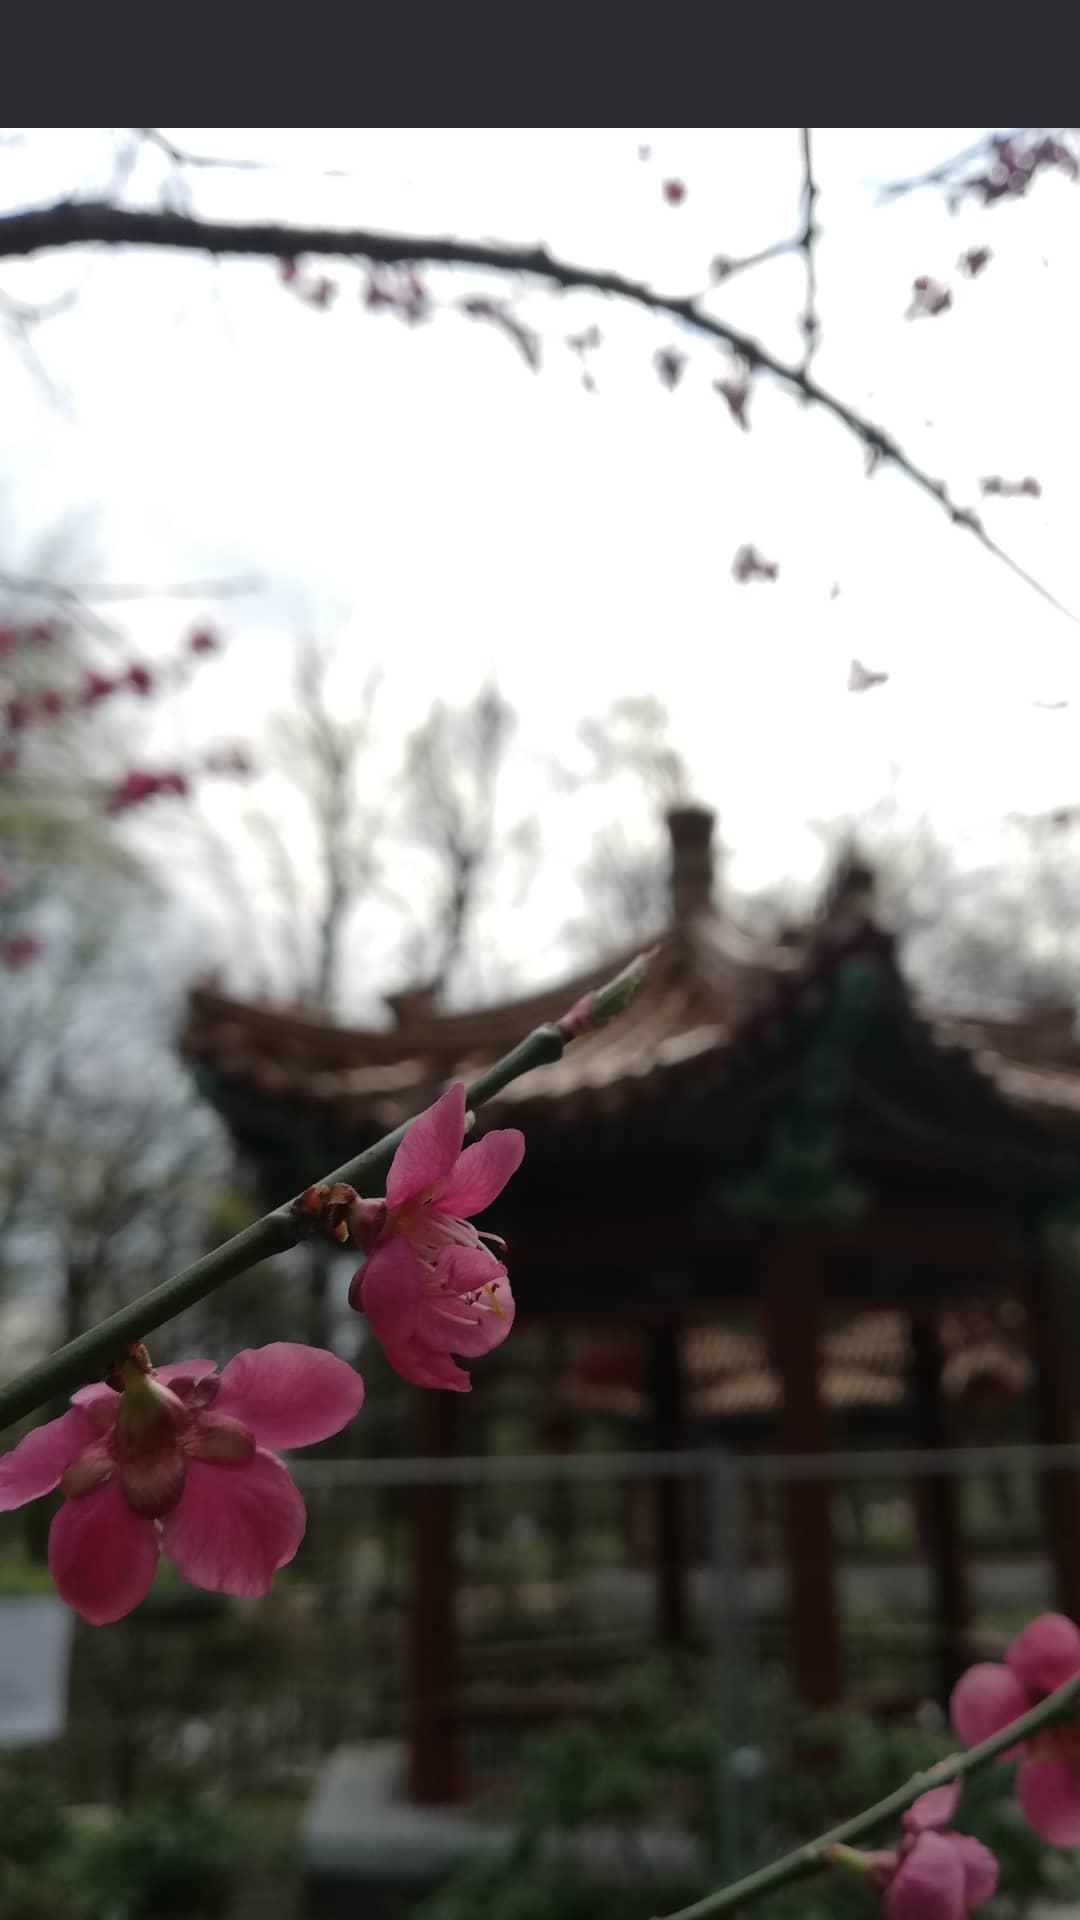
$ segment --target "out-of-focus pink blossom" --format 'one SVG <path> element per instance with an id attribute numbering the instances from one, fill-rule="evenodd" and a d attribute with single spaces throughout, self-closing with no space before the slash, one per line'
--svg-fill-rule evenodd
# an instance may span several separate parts
<path id="1" fill-rule="evenodd" d="M 81 696 L 83 704 L 88 706 L 96 704 L 116 693 L 119 682 L 92 670 L 85 675 Z"/>
<path id="2" fill-rule="evenodd" d="M 674 207 L 683 204 L 687 195 L 687 189 L 685 183 L 679 178 L 669 178 L 664 181 L 662 187 L 663 198 L 667 204 Z"/>
<path id="3" fill-rule="evenodd" d="M 986 246 L 970 248 L 960 256 L 958 263 L 959 269 L 969 277 L 974 279 L 981 273 L 993 258 L 992 250 Z"/>
<path id="4" fill-rule="evenodd" d="M 9 971 L 18 971 L 33 962 L 43 952 L 43 943 L 39 936 L 27 932 L 10 936 L 0 944 L 0 964 Z"/>
<path id="5" fill-rule="evenodd" d="M 200 629 L 190 635 L 187 644 L 190 651 L 196 654 L 203 654 L 218 650 L 220 643 L 218 636 L 212 631 L 208 629 Z"/>
<path id="6" fill-rule="evenodd" d="M 126 677 L 130 688 L 141 695 L 146 696 L 151 692 L 154 684 L 154 678 L 152 672 L 144 664 L 136 663 L 129 667 Z"/>
<path id="7" fill-rule="evenodd" d="M 239 1353 L 218 1376 L 211 1362 L 196 1359 L 152 1370 L 143 1350 L 136 1349 L 115 1374 L 117 1385 L 93 1385 L 74 1394 L 69 1412 L 29 1433 L 0 1463 L 0 1511 L 12 1510 L 59 1487 L 66 1498 L 49 1531 L 49 1565 L 60 1596 L 93 1625 L 116 1621 L 137 1606 L 150 1588 L 160 1552 L 167 1555 L 190 1584 L 213 1591 L 254 1598 L 268 1592 L 274 1572 L 293 1558 L 305 1531 L 305 1506 L 275 1450 L 311 1445 L 341 1430 L 361 1408 L 364 1387 L 358 1374 L 330 1353 L 285 1342 Z"/>
<path id="8" fill-rule="evenodd" d="M 948 1825 L 959 1803 L 960 1786 L 956 1783 L 927 1791 L 902 1816 L 903 1837 L 899 1847 L 861 1856 L 837 1852 L 853 1864 L 859 1864 L 882 1894 L 885 1920 L 962 1920 L 994 1895 L 998 1880 L 998 1862 L 989 1849 L 970 1836 L 953 1831 Z"/>
<path id="9" fill-rule="evenodd" d="M 32 716 L 32 711 L 29 701 L 17 696 L 8 701 L 5 710 L 8 727 L 13 731 L 22 731 L 29 723 Z"/>
<path id="10" fill-rule="evenodd" d="M 38 697 L 38 707 L 42 713 L 51 718 L 59 716 L 64 711 L 65 701 L 64 694 L 57 689 L 53 688 L 44 690 Z"/>
<path id="11" fill-rule="evenodd" d="M 1050 1612 L 1030 1623 L 1007 1648 L 1004 1663 L 981 1662 L 968 1669 L 955 1686 L 949 1706 L 953 1729 L 966 1746 L 973 1746 L 1000 1731 L 1080 1671 L 1080 1630 L 1068 1617 Z M 1015 1788 L 1022 1811 L 1033 1829 L 1051 1845 L 1072 1846 L 1080 1844 L 1080 1711 L 1075 1711 L 1071 1719 L 1045 1727 L 1009 1755 L 1020 1759 Z"/>
<path id="12" fill-rule="evenodd" d="M 189 790 L 189 783 L 186 776 L 178 771 L 156 772 L 140 769 L 131 769 L 119 783 L 104 796 L 105 812 L 114 816 L 139 806 L 161 794 L 170 793 L 183 797 Z"/>
<path id="13" fill-rule="evenodd" d="M 458 1082 L 411 1124 L 393 1157 L 383 1201 L 356 1201 L 351 1213 L 352 1236 L 368 1255 L 349 1287 L 349 1304 L 366 1315 L 394 1370 L 420 1385 L 469 1391 L 469 1376 L 450 1356 L 476 1358 L 504 1341 L 513 1323 L 514 1307 L 506 1266 L 482 1242 L 495 1236 L 479 1233 L 468 1221 L 495 1199 L 522 1161 L 525 1140 L 518 1129 L 496 1130 L 462 1151 L 465 1117 L 465 1088 Z"/>
<path id="14" fill-rule="evenodd" d="M 934 317 L 952 307 L 952 292 L 947 286 L 927 275 L 920 275 L 913 281 L 911 301 L 905 317 L 914 318 L 922 316 Z"/>

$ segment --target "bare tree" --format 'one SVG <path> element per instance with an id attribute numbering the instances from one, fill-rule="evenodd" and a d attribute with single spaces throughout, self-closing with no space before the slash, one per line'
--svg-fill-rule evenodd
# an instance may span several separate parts
<path id="1" fill-rule="evenodd" d="M 463 961 L 484 879 L 504 849 L 498 836 L 497 801 L 499 778 L 516 723 L 514 711 L 491 683 L 460 709 L 439 702 L 406 742 L 404 765 L 405 800 L 402 826 L 411 843 L 431 855 L 435 876 L 430 914 L 412 930 L 406 948 L 409 970 L 430 992 L 443 994 Z M 518 850 L 528 851 L 529 837 L 519 822 L 511 837 Z"/>

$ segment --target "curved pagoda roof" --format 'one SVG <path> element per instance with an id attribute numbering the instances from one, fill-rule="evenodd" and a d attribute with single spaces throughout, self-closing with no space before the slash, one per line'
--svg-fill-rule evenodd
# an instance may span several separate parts
<path id="1" fill-rule="evenodd" d="M 815 915 L 777 940 L 752 939 L 712 904 L 709 813 L 688 807 L 672 813 L 672 911 L 641 986 L 620 1018 L 570 1044 L 562 1060 L 529 1073 L 482 1110 L 480 1129 L 512 1118 L 529 1128 L 531 1149 L 604 1154 L 604 1144 L 657 1133 L 676 1145 L 683 1114 L 689 1138 L 709 1115 L 709 1130 L 734 1142 L 770 1141 L 769 1154 L 799 1158 L 799 1113 L 819 1140 L 842 1118 L 864 1150 L 973 1171 L 990 1167 L 1038 1190 L 1080 1191 L 1080 1057 L 1072 1006 L 1047 1007 L 1012 1017 L 925 1005 L 903 976 L 893 935 L 878 920 L 872 871 L 852 855 L 840 863 Z M 542 992 L 472 1012 L 443 1011 L 421 992 L 388 997 L 395 1024 L 382 1028 L 341 1027 L 306 1011 L 234 998 L 208 985 L 192 992 L 180 1047 L 241 1144 L 264 1158 L 284 1129 L 351 1152 L 418 1111 L 451 1079 L 469 1079 L 538 1024 L 555 1020 L 634 956 L 622 952 Z"/>

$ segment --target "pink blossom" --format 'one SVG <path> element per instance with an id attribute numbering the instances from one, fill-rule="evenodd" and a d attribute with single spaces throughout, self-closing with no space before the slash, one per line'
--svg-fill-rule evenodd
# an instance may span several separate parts
<path id="1" fill-rule="evenodd" d="M 82 700 L 85 705 L 93 705 L 113 694 L 116 690 L 118 683 L 114 680 L 91 670 L 85 675 L 82 693 Z"/>
<path id="2" fill-rule="evenodd" d="M 43 952 L 43 943 L 40 937 L 28 932 L 10 936 L 0 944 L 0 962 L 8 971 L 18 971 L 36 959 Z"/>
<path id="3" fill-rule="evenodd" d="M 685 201 L 687 190 L 685 184 L 682 180 L 675 178 L 669 178 L 663 182 L 662 189 L 663 196 L 668 205 L 675 206 L 681 205 Z"/>
<path id="4" fill-rule="evenodd" d="M 351 1218 L 354 1238 L 368 1256 L 349 1286 L 350 1305 L 365 1313 L 394 1370 L 420 1385 L 469 1391 L 470 1379 L 450 1355 L 474 1358 L 487 1353 L 507 1338 L 515 1309 L 505 1265 L 481 1242 L 494 1236 L 479 1233 L 467 1219 L 490 1205 L 519 1166 L 524 1153 L 524 1136 L 516 1129 L 494 1131 L 462 1152 L 465 1117 L 465 1087 L 458 1082 L 411 1124 L 397 1150 L 387 1178 L 385 1201 L 356 1201 Z"/>
<path id="5" fill-rule="evenodd" d="M 955 1783 L 923 1793 L 902 1816 L 903 1837 L 898 1848 L 866 1856 L 872 1882 L 882 1890 L 885 1920 L 961 1920 L 994 1895 L 999 1869 L 995 1856 L 977 1840 L 947 1827 L 960 1799 L 960 1785 Z"/>
<path id="6" fill-rule="evenodd" d="M 215 633 L 207 629 L 201 629 L 190 635 L 187 643 L 190 650 L 194 653 L 206 653 L 217 650 L 219 641 Z"/>
<path id="7" fill-rule="evenodd" d="M 154 1370 L 138 1347 L 117 1372 L 118 1389 L 102 1383 L 76 1392 L 69 1412 L 29 1433 L 0 1463 L 0 1511 L 12 1510 L 59 1487 L 66 1499 L 50 1525 L 49 1566 L 60 1597 L 93 1625 L 116 1621 L 138 1606 L 150 1588 L 160 1552 L 167 1555 L 190 1584 L 213 1591 L 254 1598 L 268 1592 L 274 1572 L 293 1558 L 304 1534 L 306 1517 L 302 1500 L 282 1462 L 269 1449 L 310 1445 L 339 1431 L 360 1410 L 364 1389 L 359 1375 L 330 1353 L 288 1342 L 239 1353 L 218 1376 L 210 1361 L 192 1360 Z"/>
<path id="8" fill-rule="evenodd" d="M 920 275 L 913 281 L 911 302 L 905 317 L 912 318 L 923 316 L 933 317 L 949 309 L 952 304 L 952 293 L 948 286 L 927 275 Z"/>
<path id="9" fill-rule="evenodd" d="M 1031 1622 L 1008 1647 L 1004 1663 L 976 1663 L 961 1677 L 952 1694 L 950 1708 L 953 1729 L 966 1746 L 975 1745 L 1003 1729 L 1080 1670 L 1080 1629 L 1064 1615 L 1048 1613 Z M 1007 1756 L 1021 1759 L 1015 1787 L 1021 1808 L 1032 1828 L 1049 1844 L 1067 1846 L 1080 1844 L 1080 1716 L 1042 1729 Z"/>

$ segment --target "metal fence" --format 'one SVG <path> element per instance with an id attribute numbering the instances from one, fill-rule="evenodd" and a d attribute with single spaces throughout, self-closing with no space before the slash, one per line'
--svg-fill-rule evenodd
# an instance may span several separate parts
<path id="1" fill-rule="evenodd" d="M 656 1646 L 652 1602 L 656 1568 L 646 1489 L 660 1480 L 680 1482 L 691 1514 L 690 1634 L 707 1665 L 717 1740 L 718 1815 L 735 1857 L 743 1781 L 754 1772 L 761 1701 L 783 1668 L 786 1595 L 779 1503 L 788 1487 L 827 1480 L 834 1509 L 841 1611 L 854 1681 L 884 1673 L 908 1698 L 928 1697 L 934 1686 L 930 1580 L 911 1493 L 915 1482 L 946 1474 L 959 1480 L 975 1604 L 972 1645 L 993 1653 L 1016 1624 L 1053 1601 L 1036 1488 L 1049 1469 L 1080 1469 L 1080 1447 L 1008 1446 L 925 1452 L 906 1449 L 803 1456 L 738 1456 L 721 1451 L 540 1454 L 439 1459 L 298 1460 L 291 1464 L 309 1508 L 309 1538 L 267 1602 L 239 1604 L 193 1593 L 164 1569 L 148 1604 L 107 1633 L 79 1627 L 75 1638 L 62 1762 L 77 1798 L 122 1798 L 159 1763 L 191 1762 L 235 1788 L 309 1778 L 339 1743 L 402 1736 L 407 1716 L 412 1488 L 455 1486 L 457 1681 L 470 1777 L 479 1789 L 514 1779 L 526 1731 L 550 1714 L 594 1711 L 603 1677 L 645 1659 Z M 25 1549 L 21 1515 L 8 1515 L 0 1528 L 0 1592 L 47 1591 L 47 1578 Z"/>

